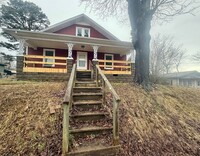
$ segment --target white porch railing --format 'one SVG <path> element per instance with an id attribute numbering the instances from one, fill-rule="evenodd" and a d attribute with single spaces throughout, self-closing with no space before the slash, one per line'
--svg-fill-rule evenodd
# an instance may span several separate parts
<path id="1" fill-rule="evenodd" d="M 40 72 L 57 73 L 67 73 L 67 67 L 66 69 L 67 64 L 67 60 L 66 57 L 60 57 L 50 56 L 32 55 L 24 55 L 24 63 L 23 72 Z M 51 62 L 46 62 L 45 59 L 49 59 L 54 60 Z M 57 65 L 62 66 L 62 68 L 60 67 L 54 67 Z M 61 59 L 61 63 L 60 61 Z"/>
<path id="2" fill-rule="evenodd" d="M 103 70 L 101 71 L 105 74 L 126 74 L 131 75 L 131 61 L 127 61 L 113 60 L 98 60 L 99 62 L 99 67 Z"/>

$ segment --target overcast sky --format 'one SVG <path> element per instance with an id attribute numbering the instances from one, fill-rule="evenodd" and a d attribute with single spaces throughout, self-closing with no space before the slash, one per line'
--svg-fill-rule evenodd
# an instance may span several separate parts
<path id="1" fill-rule="evenodd" d="M 67 19 L 82 13 L 84 13 L 94 20 L 102 26 L 112 33 L 121 40 L 126 41 L 130 41 L 130 29 L 128 25 L 124 25 L 119 23 L 116 18 L 108 18 L 104 20 L 101 19 L 95 14 L 85 10 L 85 6 L 81 5 L 80 4 L 79 0 L 27 0 L 33 2 L 37 5 L 42 8 L 43 12 L 47 15 L 51 23 L 51 25 L 56 23 Z M 198 51 L 200 52 L 200 11 L 195 16 L 189 15 L 183 15 L 175 18 L 170 22 L 162 25 L 154 24 L 152 26 L 151 34 L 154 35 L 158 33 L 168 35 L 173 35 L 177 44 L 183 44 L 184 48 L 187 49 L 187 53 L 188 57 Z M 194 64 L 189 59 L 184 61 L 184 65 L 181 66 L 181 70 L 196 70 L 200 71 L 200 65 Z"/>

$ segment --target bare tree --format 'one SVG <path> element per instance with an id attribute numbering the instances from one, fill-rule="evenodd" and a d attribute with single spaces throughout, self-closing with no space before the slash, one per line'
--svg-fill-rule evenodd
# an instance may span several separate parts
<path id="1" fill-rule="evenodd" d="M 164 20 L 172 18 L 174 16 L 182 14 L 191 13 L 200 6 L 197 6 L 198 0 L 80 0 L 92 9 L 90 10 L 93 11 L 101 16 L 105 17 L 112 16 L 119 16 L 124 15 L 127 11 L 127 5 L 128 7 L 128 13 L 132 30 L 132 40 L 133 46 L 136 51 L 135 70 L 135 81 L 140 84 L 142 84 L 144 88 L 148 88 L 149 84 L 149 63 L 150 43 L 151 35 L 150 37 L 151 22 L 153 18 L 160 19 L 164 19 Z"/>
<path id="2" fill-rule="evenodd" d="M 195 53 L 197 54 L 192 55 L 192 60 L 197 63 L 200 63 L 200 52 Z"/>
<path id="3" fill-rule="evenodd" d="M 150 64 L 150 71 L 152 75 L 157 76 L 161 75 L 162 74 L 169 73 L 171 70 L 176 69 L 178 73 L 179 71 L 179 67 L 183 60 L 185 56 L 186 51 L 184 49 L 183 51 L 182 45 L 178 45 L 174 42 L 173 37 L 167 36 L 162 36 L 159 34 L 154 38 L 153 38 L 151 43 Z"/>

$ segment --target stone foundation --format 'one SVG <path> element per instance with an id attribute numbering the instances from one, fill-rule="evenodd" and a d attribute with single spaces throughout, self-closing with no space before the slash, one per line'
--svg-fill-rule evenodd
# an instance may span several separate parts
<path id="1" fill-rule="evenodd" d="M 39 73 L 33 72 L 35 73 L 29 72 L 23 72 L 23 68 L 24 64 L 23 65 L 24 57 L 22 56 L 17 56 L 17 76 L 16 74 L 17 80 L 38 81 L 68 81 L 72 69 L 73 63 L 73 59 L 67 59 L 67 73 Z M 131 71 L 132 71 L 132 75 L 128 75 L 124 74 L 123 75 L 119 74 L 107 74 L 106 76 L 110 82 L 121 83 L 126 83 L 133 82 L 134 66 L 133 62 L 131 65 L 132 66 Z M 93 61 L 94 66 L 93 64 L 94 78 L 95 78 L 96 70 L 95 65 L 98 64 L 98 61 Z"/>
<path id="2" fill-rule="evenodd" d="M 17 80 L 21 80 L 34 81 L 67 81 L 69 78 L 69 74 L 67 73 L 38 73 L 25 72 L 21 73 L 17 73 Z"/>
<path id="3" fill-rule="evenodd" d="M 131 75 L 124 75 L 126 74 L 123 75 L 119 74 L 121 75 L 113 74 L 115 75 L 107 74 L 106 76 L 110 82 L 119 83 L 126 83 L 133 82 L 133 76 Z"/>

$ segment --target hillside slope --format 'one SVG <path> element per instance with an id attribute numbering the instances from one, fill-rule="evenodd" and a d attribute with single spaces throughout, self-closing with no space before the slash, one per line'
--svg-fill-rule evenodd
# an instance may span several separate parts
<path id="1" fill-rule="evenodd" d="M 165 86 L 157 86 L 152 92 L 148 93 L 143 90 L 137 86 L 126 84 L 115 84 L 114 87 L 122 99 L 121 103 L 120 112 L 120 126 L 121 142 L 123 151 L 122 151 L 121 155 L 171 155 L 193 155 L 200 156 L 200 90 L 184 88 L 173 87 Z"/>
<path id="2" fill-rule="evenodd" d="M 200 155 L 200 90 L 182 88 L 178 88 L 166 86 L 157 86 L 152 92 L 148 93 L 133 84 L 113 84 L 115 89 L 119 94 L 122 100 L 120 104 L 120 137 L 122 147 L 120 155 L 128 156 L 137 155 L 185 155 Z M 12 85 L 0 82 L 0 155 L 4 156 L 9 155 L 61 155 L 62 115 L 62 109 L 57 109 L 55 113 L 50 114 L 50 110 L 51 106 L 57 107 L 61 104 L 64 94 L 65 83 L 12 83 Z M 111 97 L 110 93 L 107 93 L 108 106 L 111 107 Z"/>
<path id="3" fill-rule="evenodd" d="M 61 133 L 62 129 L 61 124 L 61 120 L 62 118 L 60 110 L 57 110 L 55 114 L 50 114 L 50 108 L 54 107 L 59 106 L 62 101 L 64 95 L 63 90 L 66 84 L 60 83 L 49 83 L 15 82 L 0 81 L 0 156 L 25 155 L 61 155 Z"/>

